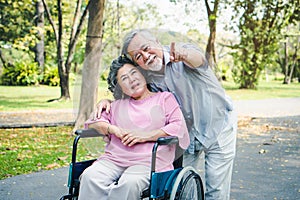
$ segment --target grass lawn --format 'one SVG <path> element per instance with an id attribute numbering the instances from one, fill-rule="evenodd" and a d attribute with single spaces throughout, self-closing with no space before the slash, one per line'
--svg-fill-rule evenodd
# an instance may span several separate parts
<path id="1" fill-rule="evenodd" d="M 66 165 L 70 158 L 71 147 L 72 143 L 70 133 L 72 127 L 54 127 L 52 128 L 41 128 L 19 129 L 0 129 L 0 144 L 1 155 L 0 153 L 1 162 L 0 179 L 20 174 L 27 173 L 44 169 L 51 169 Z"/>
<path id="2" fill-rule="evenodd" d="M 26 110 L 49 109 L 70 109 L 79 107 L 80 91 L 81 87 L 80 84 L 74 84 L 70 86 L 70 92 L 71 100 L 67 101 L 51 101 L 60 97 L 60 87 L 54 87 L 42 85 L 36 86 L 0 86 L 0 111 L 15 111 Z M 98 92 L 99 98 L 113 98 L 107 88 L 107 85 L 105 81 L 101 81 L 98 88 Z"/>
<path id="3" fill-rule="evenodd" d="M 60 87 L 40 86 L 20 87 L 22 86 L 0 86 L 0 111 L 14 111 L 25 110 L 48 109 L 63 109 L 67 108 L 71 109 L 73 108 L 77 109 L 79 105 L 80 89 L 80 84 L 70 86 L 71 101 L 55 101 L 47 102 L 50 100 L 60 97 Z M 268 82 L 262 81 L 258 87 L 258 88 L 254 90 L 238 89 L 238 86 L 231 82 L 224 82 L 222 83 L 228 95 L 232 97 L 235 100 L 263 99 L 270 98 L 300 97 L 300 83 L 294 83 L 287 85 L 282 84 L 282 81 L 272 81 Z M 101 81 L 99 85 L 98 91 L 98 99 L 105 98 L 113 98 L 108 89 L 105 81 Z"/>
<path id="4" fill-rule="evenodd" d="M 66 166 L 70 163 L 71 157 L 72 144 L 74 138 L 71 134 L 73 127 L 64 127 L 33 128 L 23 129 L 0 129 L 0 158 L 1 162 L 0 169 L 0 179 L 21 174 L 25 174 L 42 170 L 47 170 Z M 56 109 L 73 108 L 79 105 L 78 100 L 80 87 L 75 85 L 70 88 L 72 100 L 67 102 L 47 102 L 48 100 L 60 97 L 60 87 L 54 87 L 42 86 L 18 87 L 0 86 L 0 111 L 34 110 L 35 109 Z M 257 90 L 240 90 L 233 83 L 223 82 L 224 87 L 227 93 L 235 100 L 259 99 L 272 98 L 300 97 L 300 83 L 293 83 L 289 85 L 283 85 L 281 81 L 272 81 L 270 82 L 261 82 Z M 97 140 L 82 140 L 82 145 L 79 146 L 79 159 L 85 160 L 100 153 L 104 144 L 101 139 Z M 111 98 L 111 96 L 107 91 L 106 82 L 99 83 L 99 99 L 104 98 Z"/>
<path id="5" fill-rule="evenodd" d="M 261 81 L 257 89 L 251 89 L 253 90 L 245 89 L 238 89 L 238 86 L 231 82 L 224 82 L 222 83 L 228 95 L 232 97 L 235 100 L 251 100 L 260 99 L 277 98 L 298 97 L 300 97 L 300 83 L 296 82 L 294 82 L 288 85 L 286 84 L 282 84 L 282 81 L 268 81 L 270 82 Z"/>
<path id="6" fill-rule="evenodd" d="M 21 174 L 25 174 L 42 170 L 49 170 L 69 165 L 71 159 L 71 155 L 74 136 L 71 135 L 73 127 L 66 126 L 64 127 L 32 128 L 24 129 L 0 129 L 0 158 L 1 162 L 0 169 L 0 179 L 2 179 Z M 77 154 L 78 160 L 86 160 L 92 157 L 95 158 L 97 154 L 103 150 L 104 142 L 99 138 L 98 140 L 82 139 L 79 143 L 78 156 Z M 98 148 L 98 151 L 94 150 Z"/>

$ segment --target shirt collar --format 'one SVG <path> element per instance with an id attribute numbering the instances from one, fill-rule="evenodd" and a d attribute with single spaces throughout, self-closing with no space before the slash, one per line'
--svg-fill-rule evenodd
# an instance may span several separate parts
<path id="1" fill-rule="evenodd" d="M 165 66 L 170 62 L 170 50 L 168 46 L 165 46 L 163 49 L 163 58 Z"/>

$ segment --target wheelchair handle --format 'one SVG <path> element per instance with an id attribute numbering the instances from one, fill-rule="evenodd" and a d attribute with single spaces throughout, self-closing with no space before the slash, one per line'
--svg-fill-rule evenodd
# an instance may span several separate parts
<path id="1" fill-rule="evenodd" d="M 75 131 L 75 134 L 81 137 L 81 138 L 96 137 L 102 136 L 102 137 L 105 135 L 95 129 L 91 128 L 88 129 L 79 129 Z"/>
<path id="2" fill-rule="evenodd" d="M 74 140 L 73 144 L 72 157 L 72 163 L 75 163 L 76 161 L 77 148 L 78 142 L 80 138 L 99 137 L 104 137 L 104 134 L 101 133 L 95 129 L 91 128 L 89 129 L 79 129 L 75 131 L 76 136 L 77 135 L 75 139 Z"/>
<path id="3" fill-rule="evenodd" d="M 167 136 L 165 137 L 161 137 L 157 139 L 159 140 L 155 141 L 159 144 L 157 145 L 167 145 L 174 144 L 178 144 L 179 140 L 178 141 L 178 137 L 174 136 Z"/>
<path id="4" fill-rule="evenodd" d="M 156 158 L 157 149 L 159 145 L 167 145 L 178 144 L 179 142 L 178 137 L 174 136 L 165 136 L 167 137 L 162 137 L 158 138 L 153 147 L 152 151 L 152 155 L 151 170 L 151 175 L 153 171 L 154 172 L 155 172 Z"/>

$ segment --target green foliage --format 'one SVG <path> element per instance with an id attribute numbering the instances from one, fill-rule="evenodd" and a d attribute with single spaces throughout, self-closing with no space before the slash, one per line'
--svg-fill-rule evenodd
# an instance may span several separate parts
<path id="1" fill-rule="evenodd" d="M 13 65 L 9 64 L 6 68 L 3 69 L 3 72 L 1 78 L 1 84 L 4 85 L 17 85 L 24 86 L 33 85 L 37 85 L 39 82 L 40 77 L 39 74 L 39 69 L 37 65 L 37 63 L 27 63 L 23 61 L 18 61 Z"/>
<path id="2" fill-rule="evenodd" d="M 146 3 L 138 6 L 136 6 L 136 2 L 132 1 L 124 1 L 126 2 L 118 1 L 107 1 L 106 3 L 104 21 L 102 45 L 102 69 L 100 69 L 100 72 L 105 72 L 108 68 L 112 61 L 114 59 L 121 53 L 122 43 L 122 39 L 126 33 L 133 29 L 144 27 L 149 27 L 149 23 L 155 19 L 157 27 L 162 23 L 161 17 L 159 17 L 157 9 L 154 5 L 150 3 Z"/>
<path id="3" fill-rule="evenodd" d="M 225 62 L 219 62 L 218 65 L 218 67 L 220 71 L 221 78 L 224 82 L 225 81 L 231 80 L 231 76 L 232 76 L 230 69 L 230 66 Z"/>
<path id="4" fill-rule="evenodd" d="M 282 29 L 287 26 L 292 15 L 292 14 L 298 7 L 294 4 L 290 4 L 286 2 L 279 1 L 245 1 L 241 0 L 239 1 L 235 1 L 234 8 L 236 13 L 241 15 L 238 25 L 241 39 L 239 44 L 233 47 L 236 51 L 232 53 L 234 60 L 235 67 L 233 71 L 234 80 L 239 84 L 241 88 L 256 88 L 261 72 L 265 69 L 269 69 L 276 65 L 277 52 L 279 48 L 279 44 L 282 37 Z"/>
<path id="5" fill-rule="evenodd" d="M 22 38 L 29 34 L 32 29 L 34 25 L 34 20 L 33 22 L 34 17 L 35 7 L 35 2 L 30 0 L 16 1 L 10 1 L 0 0 L 0 17 L 1 21 L 0 26 L 0 41 L 14 42 L 14 40 L 19 40 L 17 39 Z"/>
<path id="6" fill-rule="evenodd" d="M 32 57 L 25 51 L 21 51 L 8 45 L 8 47 L 2 50 L 2 55 L 6 61 L 6 66 L 2 66 L 2 69 L 0 79 L 0 84 L 5 85 L 37 85 L 41 83 L 46 85 L 55 86 L 59 85 L 59 79 L 58 70 L 55 62 L 49 62 L 45 64 L 44 73 L 42 70 L 36 63 L 32 61 Z M 17 58 L 23 57 L 21 61 Z"/>
<path id="7" fill-rule="evenodd" d="M 58 86 L 60 81 L 58 72 L 58 68 L 56 67 L 51 67 L 47 65 L 46 64 L 43 76 L 43 84 L 45 84 L 51 86 Z"/>
<path id="8" fill-rule="evenodd" d="M 300 78 L 300 72 L 299 74 L 300 68 L 300 57 L 299 53 L 300 43 L 300 33 L 299 26 L 300 24 L 291 24 L 285 29 L 283 34 L 285 38 L 282 40 L 280 49 L 278 49 L 278 57 L 276 60 L 281 69 L 281 70 L 285 76 L 284 80 L 283 82 L 287 84 L 292 81 L 294 77 Z"/>

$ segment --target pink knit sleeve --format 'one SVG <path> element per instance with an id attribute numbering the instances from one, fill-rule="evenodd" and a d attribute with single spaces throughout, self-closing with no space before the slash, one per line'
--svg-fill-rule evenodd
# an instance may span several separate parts
<path id="1" fill-rule="evenodd" d="M 165 110 L 166 118 L 167 118 L 166 125 L 161 129 L 164 131 L 169 135 L 173 136 L 177 136 L 179 139 L 179 144 L 181 148 L 186 149 L 188 146 L 190 142 L 189 136 L 186 124 L 183 115 L 177 102 L 174 96 L 170 93 L 165 93 L 164 101 L 163 105 Z"/>
<path id="2" fill-rule="evenodd" d="M 84 124 L 84 128 L 87 129 L 88 129 L 88 125 L 98 122 L 101 122 L 99 121 L 110 123 L 110 114 L 108 114 L 104 111 L 102 111 L 101 116 L 100 118 L 95 120 L 90 118 L 90 119 L 87 120 Z"/>

